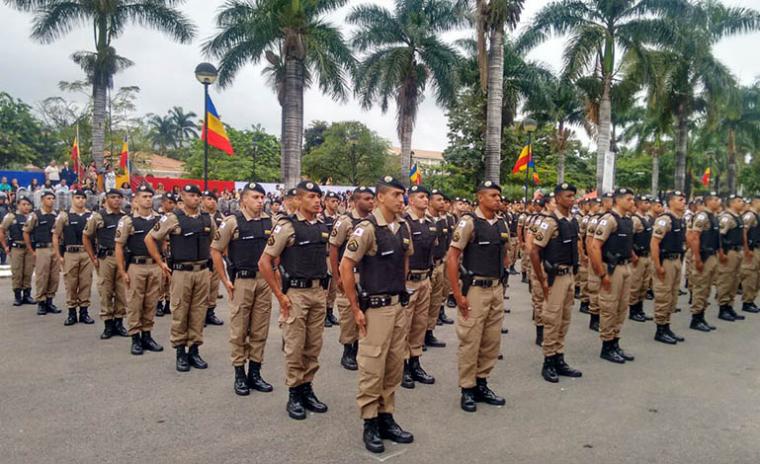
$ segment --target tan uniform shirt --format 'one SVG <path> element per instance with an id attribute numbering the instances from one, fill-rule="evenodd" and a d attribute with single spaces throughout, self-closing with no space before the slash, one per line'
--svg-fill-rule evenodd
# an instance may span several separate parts
<path id="1" fill-rule="evenodd" d="M 617 231 L 618 225 L 616 218 L 610 213 L 606 213 L 599 221 L 595 229 L 594 238 L 602 242 L 606 242 L 611 234 Z M 622 217 L 625 216 L 619 212 L 621 211 L 615 210 L 615 213 Z"/>
<path id="2" fill-rule="evenodd" d="M 362 221 L 354 230 L 349 239 L 344 257 L 348 258 L 358 264 L 365 255 L 374 256 L 377 252 L 377 244 L 374 225 L 368 221 Z M 378 207 L 373 213 L 378 226 L 388 226 L 391 231 L 395 234 L 399 229 L 399 227 L 407 227 L 410 238 L 411 232 L 408 225 L 404 219 L 400 217 L 396 217 L 392 222 L 388 223 Z M 407 246 L 406 256 L 411 256 L 414 251 L 411 239 L 404 238 L 404 245 Z"/>
<path id="3" fill-rule="evenodd" d="M 733 212 L 725 211 L 720 217 L 720 233 L 725 234 L 732 230 L 738 226 L 737 216 L 735 216 Z"/>
<path id="4" fill-rule="evenodd" d="M 25 224 L 24 223 L 23 232 L 31 233 L 37 225 L 37 215 L 33 212 L 31 213 L 30 213 Z M 51 210 L 50 213 L 55 213 L 55 210 Z M 44 211 L 42 212 L 46 214 Z"/>
<path id="5" fill-rule="evenodd" d="M 11 226 L 15 221 L 16 215 L 18 213 L 8 212 L 3 218 L 2 222 L 0 222 L 0 227 L 3 231 L 7 232 Z"/>
<path id="6" fill-rule="evenodd" d="M 290 220 L 281 219 L 274 228 L 271 235 L 263 252 L 273 257 L 278 257 L 281 255 L 285 248 L 292 246 L 295 242 L 295 230 Z M 296 220 L 301 221 L 306 221 L 306 219 L 300 212 L 296 212 Z M 318 222 L 323 222 L 318 218 L 309 223 L 314 224 Z"/>
<path id="7" fill-rule="evenodd" d="M 116 232 L 115 233 L 115 243 L 126 245 L 129 236 L 135 233 L 132 217 L 139 217 L 138 212 L 133 212 L 132 214 L 123 216 L 118 223 Z M 145 219 L 150 219 L 158 216 L 152 209 L 149 216 L 143 217 Z M 156 231 L 155 225 L 154 228 L 151 232 Z M 157 221 L 156 226 L 160 224 Z"/>
<path id="8" fill-rule="evenodd" d="M 555 220 L 546 219 L 541 222 L 534 234 L 533 241 L 533 245 L 541 248 L 545 248 L 551 240 L 558 237 L 559 233 L 559 222 L 557 221 L 564 219 L 571 220 L 571 217 L 562 215 L 558 209 L 548 215 L 549 217 L 553 217 Z"/>
<path id="9" fill-rule="evenodd" d="M 742 217 L 745 229 L 749 229 L 756 226 L 758 224 L 757 220 L 757 216 L 755 214 L 754 210 L 750 209 L 750 210 L 746 211 Z"/>
<path id="10" fill-rule="evenodd" d="M 664 238 L 667 233 L 671 231 L 672 227 L 672 222 L 670 216 L 663 214 L 657 218 L 653 226 L 653 231 L 652 236 L 661 240 Z"/>
<path id="11" fill-rule="evenodd" d="M 708 214 L 704 211 L 700 211 L 694 215 L 693 219 L 689 225 L 687 225 L 687 231 L 695 231 L 700 233 L 706 231 L 710 229 L 710 223 Z"/>
<path id="12" fill-rule="evenodd" d="M 217 231 L 211 244 L 211 248 L 221 252 L 225 251 L 231 241 L 238 238 L 239 232 L 237 218 L 233 213 L 225 218 Z M 241 210 L 241 212 L 247 221 L 254 220 L 258 221 L 271 218 L 266 213 L 262 212 L 258 218 L 254 218 L 246 213 L 245 210 Z M 271 235 L 271 230 L 265 229 L 264 231 L 265 235 Z"/>
<path id="13" fill-rule="evenodd" d="M 62 238 L 63 230 L 68 222 L 68 213 L 63 211 L 61 211 L 56 218 L 53 228 L 53 233 L 57 235 Z M 90 211 L 85 209 L 81 214 L 84 214 Z M 73 209 L 68 212 L 77 214 Z"/>
<path id="14" fill-rule="evenodd" d="M 337 247 L 341 247 L 352 233 L 354 229 L 352 219 L 360 219 L 355 210 L 352 210 L 350 213 L 340 216 L 336 221 L 331 232 L 329 240 L 329 244 Z"/>
<path id="15" fill-rule="evenodd" d="M 85 227 L 84 231 L 84 235 L 91 237 L 95 235 L 97 231 L 104 226 L 104 221 L 102 216 L 99 211 L 93 211 Z M 115 213 L 109 209 L 108 209 L 107 210 L 108 213 Z M 119 210 L 120 214 L 125 214 L 123 211 Z"/>

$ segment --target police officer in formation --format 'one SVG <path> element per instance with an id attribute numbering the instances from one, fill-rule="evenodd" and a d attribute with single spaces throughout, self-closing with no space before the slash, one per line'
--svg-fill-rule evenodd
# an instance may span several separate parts
<path id="1" fill-rule="evenodd" d="M 756 306 L 755 301 L 760 285 L 760 194 L 756 194 L 748 203 L 746 210 L 742 218 L 744 225 L 744 243 L 743 258 L 741 268 L 741 273 L 742 279 L 741 284 L 743 292 L 742 295 L 742 310 L 747 312 L 754 313 L 760 312 L 760 308 Z"/>
<path id="2" fill-rule="evenodd" d="M 744 320 L 745 316 L 736 313 L 733 307 L 733 303 L 737 293 L 740 280 L 741 263 L 745 256 L 745 248 L 744 244 L 745 234 L 745 227 L 742 215 L 744 208 L 744 199 L 737 195 L 729 195 L 727 202 L 727 207 L 720 216 L 721 249 L 719 253 L 718 274 L 717 283 L 719 310 L 719 319 L 727 321 Z"/>
<path id="3" fill-rule="evenodd" d="M 35 263 L 35 299 L 38 305 L 37 314 L 42 315 L 50 313 L 56 314 L 62 312 L 52 301 L 58 289 L 60 274 L 60 262 L 57 251 L 53 250 L 53 228 L 57 215 L 53 207 L 56 199 L 54 192 L 47 190 L 42 193 L 40 209 L 35 210 L 27 219 L 23 227 L 24 242 L 27 250 L 31 250 Z"/>
<path id="4" fill-rule="evenodd" d="M 650 287 L 652 275 L 652 263 L 650 253 L 650 245 L 653 227 L 653 219 L 650 212 L 651 208 L 651 200 L 649 196 L 641 195 L 635 197 L 635 210 L 631 217 L 633 222 L 634 229 L 633 240 L 633 250 L 637 257 L 636 264 L 632 266 L 631 285 L 629 304 L 629 319 L 638 322 L 645 322 L 653 319 L 644 312 L 643 305 L 647 291 Z"/>
<path id="5" fill-rule="evenodd" d="M 337 210 L 339 202 L 338 195 L 334 192 L 330 191 L 325 194 L 323 211 L 319 214 L 322 221 L 328 228 L 332 232 L 339 215 Z M 337 295 L 337 279 L 334 278 L 335 272 L 329 262 L 328 267 L 332 278 L 331 278 L 327 292 L 326 311 L 326 315 L 324 323 L 325 327 L 330 327 L 339 325 L 339 321 L 334 314 L 334 307 Z"/>
<path id="6" fill-rule="evenodd" d="M 167 314 L 171 314 L 170 289 L 170 278 L 162 274 L 161 285 L 159 292 L 159 299 L 156 308 L 156 317 L 162 317 Z M 177 195 L 169 192 L 162 195 L 161 206 L 158 211 L 159 216 L 164 216 L 174 211 L 177 205 L 179 199 Z M 166 240 L 165 240 L 161 247 L 163 261 L 167 262 L 170 258 L 170 249 Z"/>
<path id="7" fill-rule="evenodd" d="M 214 269 L 213 262 L 209 261 L 209 276 L 210 280 L 206 315 L 205 324 L 218 326 L 223 325 L 223 322 L 215 313 L 219 291 L 220 279 Z M 204 212 L 208 213 L 211 218 L 214 222 L 217 229 L 220 227 L 224 220 L 224 215 L 218 209 L 218 200 L 216 194 L 211 191 L 203 191 L 202 207 Z"/>
<path id="8" fill-rule="evenodd" d="M 718 254 L 720 250 L 720 226 L 718 216 L 721 206 L 721 200 L 716 192 L 711 192 L 704 196 L 704 202 L 701 210 L 696 213 L 687 228 L 687 242 L 693 256 L 693 267 L 689 280 L 692 294 L 691 311 L 692 318 L 690 328 L 698 331 L 709 332 L 717 328 L 709 324 L 705 318 L 710 292 L 717 276 L 718 264 Z"/>
<path id="9" fill-rule="evenodd" d="M 33 207 L 31 200 L 26 197 L 21 197 L 17 199 L 16 211 L 7 213 L 0 224 L 0 245 L 10 257 L 12 280 L 12 287 L 14 295 L 13 306 L 20 306 L 26 304 L 36 304 L 31 297 L 31 281 L 34 268 L 34 259 L 33 250 L 27 248 L 24 238 L 23 228 Z"/>

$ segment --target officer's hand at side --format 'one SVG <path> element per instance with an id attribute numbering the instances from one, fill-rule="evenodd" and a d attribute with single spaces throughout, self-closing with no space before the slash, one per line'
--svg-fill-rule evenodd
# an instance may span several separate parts
<path id="1" fill-rule="evenodd" d="M 62 268 L 64 265 L 64 257 L 59 255 L 58 258 L 59 262 Z"/>
<path id="2" fill-rule="evenodd" d="M 545 280 L 541 282 L 543 292 L 545 301 L 547 299 L 549 295 L 550 289 L 546 280 Z"/>
<path id="3" fill-rule="evenodd" d="M 457 299 L 457 305 L 462 316 L 465 320 L 468 319 L 470 309 L 468 299 L 463 295 Z"/>
<path id="4" fill-rule="evenodd" d="M 604 274 L 606 275 L 602 277 L 601 281 L 601 285 L 604 290 L 609 291 L 611 287 L 611 282 L 608 274 Z"/>
<path id="5" fill-rule="evenodd" d="M 352 312 L 361 337 L 365 337 L 367 333 L 366 326 L 366 319 L 364 313 L 358 308 L 354 308 Z"/>
<path id="6" fill-rule="evenodd" d="M 665 277 L 665 272 L 664 267 L 660 266 L 656 267 L 656 272 L 657 276 L 660 281 L 663 281 Z"/>
<path id="7" fill-rule="evenodd" d="M 695 266 L 696 270 L 700 273 L 702 273 L 704 269 L 704 262 L 701 260 L 696 260 L 695 262 Z"/>
<path id="8" fill-rule="evenodd" d="M 93 265 L 97 272 L 98 270 L 99 272 L 99 261 L 96 259 L 91 259 L 91 261 Z"/>
<path id="9" fill-rule="evenodd" d="M 11 251 L 10 253 L 10 248 L 8 246 L 4 246 L 3 248 L 6 255 L 10 255 Z"/>
<path id="10" fill-rule="evenodd" d="M 280 306 L 280 310 L 282 315 L 284 319 L 288 318 L 292 303 L 285 293 L 281 295 L 283 296 L 277 297 Z"/>
<path id="11" fill-rule="evenodd" d="M 727 255 L 726 254 L 721 252 L 719 255 L 719 261 L 724 264 L 728 261 Z"/>
<path id="12" fill-rule="evenodd" d="M 745 250 L 744 252 L 744 256 L 746 260 L 746 261 L 751 262 L 754 256 L 752 251 L 750 250 Z"/>
<path id="13" fill-rule="evenodd" d="M 163 274 L 168 278 L 172 277 L 171 276 L 171 271 L 166 263 L 162 261 L 162 262 L 159 263 L 159 265 L 161 269 Z"/>
<path id="14" fill-rule="evenodd" d="M 125 283 L 125 285 L 128 289 L 130 285 L 130 280 L 129 276 L 126 272 L 122 274 L 122 277 Z"/>
<path id="15" fill-rule="evenodd" d="M 225 286 L 228 292 L 230 302 L 234 299 L 234 285 L 231 281 L 227 280 L 225 283 Z"/>

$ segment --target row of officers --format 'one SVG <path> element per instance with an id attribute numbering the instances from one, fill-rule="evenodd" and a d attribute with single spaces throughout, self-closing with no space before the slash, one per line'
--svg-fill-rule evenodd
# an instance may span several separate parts
<path id="1" fill-rule="evenodd" d="M 256 182 L 245 186 L 240 211 L 225 218 L 217 212 L 213 195 L 188 184 L 179 199 L 168 197 L 159 215 L 152 210 L 153 191 L 146 183 L 137 189 L 129 216 L 120 211 L 121 192 L 108 191 L 103 209 L 93 213 L 84 208 L 84 192 L 74 191 L 71 210 L 55 214 L 52 194 L 44 194 L 41 209 L 31 212 L 31 203 L 20 198 L 17 213 L 7 216 L 0 226 L 0 242 L 11 250 L 15 304 L 36 303 L 40 314 L 60 312 L 53 303 L 62 266 L 69 311 L 65 324 L 94 323 L 88 312 L 93 266 L 97 271 L 105 340 L 115 335 L 132 337 L 131 353 L 164 350 L 151 336 L 155 315 L 171 314 L 171 343 L 176 352 L 176 369 L 181 372 L 208 367 L 200 354 L 205 324 L 222 324 L 214 312 L 219 285 L 226 289 L 230 303 L 230 340 L 235 392 L 242 396 L 274 389 L 261 376 L 273 298 L 278 299 L 289 395 L 286 410 L 291 419 L 306 419 L 307 412 L 324 413 L 328 408 L 313 392 L 325 326 L 331 324 L 333 305 L 338 309 L 343 368 L 359 371 L 357 402 L 364 423 L 363 440 L 368 451 L 383 452 L 383 438 L 406 444 L 414 438 L 394 421 L 395 391 L 399 385 L 434 384 L 435 378 L 423 369 L 420 359 L 426 347 L 444 346 L 432 333 L 438 321 L 446 321 L 443 304 L 448 294 L 457 307 L 458 365 L 461 409 L 474 413 L 478 403 L 501 405 L 506 403 L 487 384 L 500 352 L 506 282 L 522 252 L 522 271 L 530 275 L 538 343 L 544 350 L 543 378 L 556 383 L 560 376 L 581 377 L 564 359 L 564 345 L 577 284 L 584 310 L 591 314 L 591 326 L 601 332 L 603 359 L 621 363 L 634 360 L 618 344 L 627 309 L 634 320 L 647 320 L 641 307 L 652 276 L 658 341 L 674 344 L 681 340 L 668 326 L 678 296 L 682 259 L 688 247 L 691 257 L 692 329 L 713 330 L 704 317 L 709 289 L 720 268 L 733 277 L 746 267 L 743 310 L 755 312 L 760 241 L 757 197 L 749 207 L 733 196 L 719 219 L 720 199 L 711 193 L 690 220 L 685 221 L 685 197 L 678 191 L 666 196 L 667 207 L 655 218 L 648 210 L 656 201 L 621 188 L 598 201 L 583 202 L 574 216 L 576 188 L 568 183 L 556 186 L 553 195 L 523 207 L 505 202 L 499 185 L 486 180 L 477 187 L 477 207 L 468 212 L 458 200 L 454 209 L 445 193 L 415 185 L 408 190 L 394 177 L 383 177 L 374 188 L 358 187 L 351 197 L 352 208 L 344 215 L 336 214 L 337 198 L 323 195 L 318 185 L 306 180 L 286 194 L 285 211 L 271 217 L 264 212 L 265 190 Z M 719 281 L 720 317 L 727 320 L 743 318 L 730 307 L 736 290 L 735 279 L 724 286 Z M 36 276 L 34 301 L 30 294 L 32 268 Z"/>

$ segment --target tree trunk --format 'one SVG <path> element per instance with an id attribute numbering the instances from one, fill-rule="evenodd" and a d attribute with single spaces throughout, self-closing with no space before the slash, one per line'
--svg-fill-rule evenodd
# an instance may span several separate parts
<path id="1" fill-rule="evenodd" d="M 736 160 L 736 154 L 735 131 L 733 128 L 729 128 L 728 132 L 727 155 L 727 185 L 729 194 L 736 194 L 737 165 Z"/>
<path id="2" fill-rule="evenodd" d="M 105 129 L 107 100 L 107 89 L 105 85 L 97 83 L 93 85 L 93 117 L 92 132 L 91 136 L 92 140 L 92 154 L 93 160 L 96 164 L 96 168 L 99 173 L 104 170 Z"/>
<path id="3" fill-rule="evenodd" d="M 652 156 L 652 162 L 651 185 L 651 193 L 653 196 L 657 196 L 659 188 L 659 154 L 655 152 Z"/>
<path id="4" fill-rule="evenodd" d="M 559 121 L 558 127 L 557 144 L 557 154 L 558 158 L 557 167 L 557 183 L 563 183 L 565 180 L 565 146 L 566 136 L 564 126 L 564 121 Z"/>
<path id="5" fill-rule="evenodd" d="M 401 148 L 400 158 L 401 170 L 401 182 L 408 186 L 410 184 L 410 180 L 409 176 L 412 163 L 411 156 L 413 126 L 414 122 L 413 115 L 406 111 L 402 111 L 400 118 L 400 126 L 398 129 Z"/>
<path id="6" fill-rule="evenodd" d="M 605 161 L 605 157 L 610 148 L 611 114 L 611 101 L 610 96 L 611 78 L 605 76 L 603 84 L 603 92 L 599 109 L 599 121 L 597 139 L 597 159 L 596 186 L 598 195 L 602 193 L 602 186 L 604 177 Z"/>
<path id="7" fill-rule="evenodd" d="M 688 132 L 688 123 L 683 104 L 678 109 L 676 116 L 677 120 L 676 141 L 675 173 L 674 176 L 674 189 L 682 191 L 685 189 L 686 181 L 686 162 L 687 154 Z"/>
<path id="8" fill-rule="evenodd" d="M 485 180 L 490 180 L 499 184 L 500 178 L 502 123 L 503 79 L 503 55 L 504 29 L 503 24 L 495 25 L 491 31 L 488 60 L 488 83 L 485 158 Z"/>
<path id="9" fill-rule="evenodd" d="M 282 122 L 281 177 L 286 189 L 295 187 L 301 179 L 301 161 L 303 130 L 303 99 L 304 77 L 304 64 L 302 60 L 292 57 L 287 57 L 286 62 L 283 105 L 282 110 Z"/>

